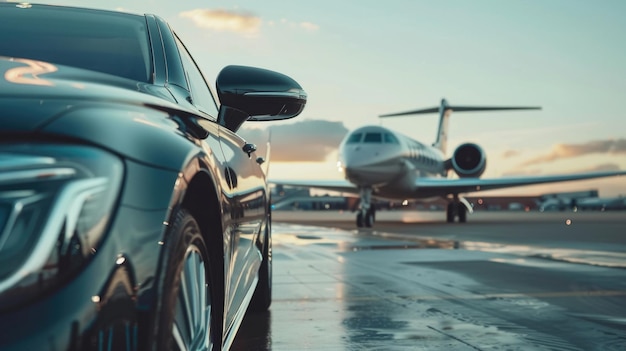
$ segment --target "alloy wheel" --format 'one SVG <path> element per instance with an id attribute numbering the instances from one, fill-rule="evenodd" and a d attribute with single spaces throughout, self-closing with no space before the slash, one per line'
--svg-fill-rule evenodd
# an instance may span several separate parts
<path id="1" fill-rule="evenodd" d="M 185 257 L 181 273 L 173 325 L 172 332 L 174 343 L 178 350 L 184 351 L 191 350 L 212 350 L 213 344 L 211 325 L 211 301 L 210 290 L 207 278 L 206 269 L 208 268 L 200 250 L 194 246 L 190 246 Z"/>

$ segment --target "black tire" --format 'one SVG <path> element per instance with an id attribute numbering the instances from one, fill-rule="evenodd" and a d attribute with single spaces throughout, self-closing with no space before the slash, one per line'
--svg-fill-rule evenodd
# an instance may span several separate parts
<path id="1" fill-rule="evenodd" d="M 457 211 L 460 223 L 465 223 L 467 220 L 467 209 L 463 203 L 458 203 L 457 207 Z"/>
<path id="2" fill-rule="evenodd" d="M 163 351 L 180 350 L 179 344 L 186 345 L 188 350 L 192 344 L 194 350 L 209 350 L 220 349 L 221 341 L 219 337 L 221 333 L 221 303 L 217 302 L 215 291 L 212 287 L 211 282 L 216 280 L 211 279 L 210 263 L 207 249 L 196 220 L 187 212 L 182 209 L 176 216 L 166 237 L 164 256 L 163 278 L 160 282 L 162 289 L 155 319 L 156 332 L 152 349 Z"/>
<path id="3" fill-rule="evenodd" d="M 374 223 L 374 215 L 372 211 L 370 210 L 368 210 L 364 217 L 364 226 L 368 228 L 369 228 L 373 227 Z"/>
<path id="4" fill-rule="evenodd" d="M 267 224 L 265 232 L 265 244 L 262 251 L 262 256 L 263 260 L 259 270 L 259 280 L 249 307 L 250 311 L 257 313 L 266 312 L 270 307 L 272 299 L 272 247 L 271 228 L 270 230 L 271 223 Z"/>
<path id="5" fill-rule="evenodd" d="M 446 215 L 446 219 L 448 223 L 453 223 L 455 219 L 455 211 L 454 204 L 455 203 L 452 202 L 448 203 Z"/>
<path id="6" fill-rule="evenodd" d="M 359 211 L 356 218 L 356 224 L 358 228 L 360 228 L 364 226 L 364 217 L 362 212 L 360 211 Z"/>

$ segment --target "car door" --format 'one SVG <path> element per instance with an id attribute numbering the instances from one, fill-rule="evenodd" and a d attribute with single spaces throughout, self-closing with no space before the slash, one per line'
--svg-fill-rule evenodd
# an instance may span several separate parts
<path id="1" fill-rule="evenodd" d="M 255 147 L 245 142 L 239 135 L 224 127 L 219 126 L 219 141 L 224 161 L 224 177 L 228 184 L 223 188 L 225 225 L 224 229 L 225 253 L 224 258 L 225 280 L 225 304 L 226 330 L 228 330 L 238 313 L 245 312 L 243 303 L 250 293 L 262 259 L 261 255 L 255 244 L 265 218 L 267 198 L 264 173 L 256 159 Z M 216 107 L 213 96 L 196 64 L 180 40 L 176 39 L 185 73 L 191 92 L 191 103 L 200 111 L 211 114 Z"/>
<path id="2" fill-rule="evenodd" d="M 261 256 L 255 244 L 265 217 L 266 189 L 264 185 L 264 175 L 256 161 L 255 152 L 243 151 L 247 144 L 240 136 L 225 128 L 220 128 L 220 140 L 227 165 L 226 174 L 230 187 L 228 195 L 230 222 L 225 233 L 230 241 L 231 257 L 228 274 L 230 278 L 226 303 L 235 308 L 228 308 L 226 317 L 228 321 L 232 321 L 238 308 L 244 301 L 250 292 L 261 262 Z"/>

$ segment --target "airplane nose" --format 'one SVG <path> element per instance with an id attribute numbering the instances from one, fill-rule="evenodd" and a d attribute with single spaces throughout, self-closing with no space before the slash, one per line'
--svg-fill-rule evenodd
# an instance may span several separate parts
<path id="1" fill-rule="evenodd" d="M 342 165 L 345 170 L 357 171 L 363 168 L 368 165 L 367 164 L 371 162 L 372 158 L 366 156 L 361 147 L 357 146 L 353 148 L 351 148 L 342 154 L 340 161 Z"/>
<path id="2" fill-rule="evenodd" d="M 341 155 L 343 156 L 340 160 L 343 172 L 347 178 L 357 181 L 362 180 L 360 179 L 370 177 L 374 174 L 380 173 L 383 169 L 385 161 L 381 156 L 380 150 L 359 146 L 354 146 Z"/>

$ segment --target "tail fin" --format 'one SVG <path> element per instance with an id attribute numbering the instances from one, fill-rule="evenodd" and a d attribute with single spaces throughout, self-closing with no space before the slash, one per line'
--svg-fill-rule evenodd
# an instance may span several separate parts
<path id="1" fill-rule="evenodd" d="M 436 140 L 433 144 L 433 146 L 441 150 L 445 155 L 447 150 L 448 129 L 449 119 L 452 111 L 460 112 L 481 111 L 492 111 L 515 110 L 540 110 L 542 107 L 500 107 L 478 106 L 453 106 L 449 105 L 446 99 L 442 99 L 439 107 L 429 108 L 389 114 L 380 115 L 381 118 L 388 117 L 393 117 L 417 114 L 439 113 L 439 123 Z"/>

